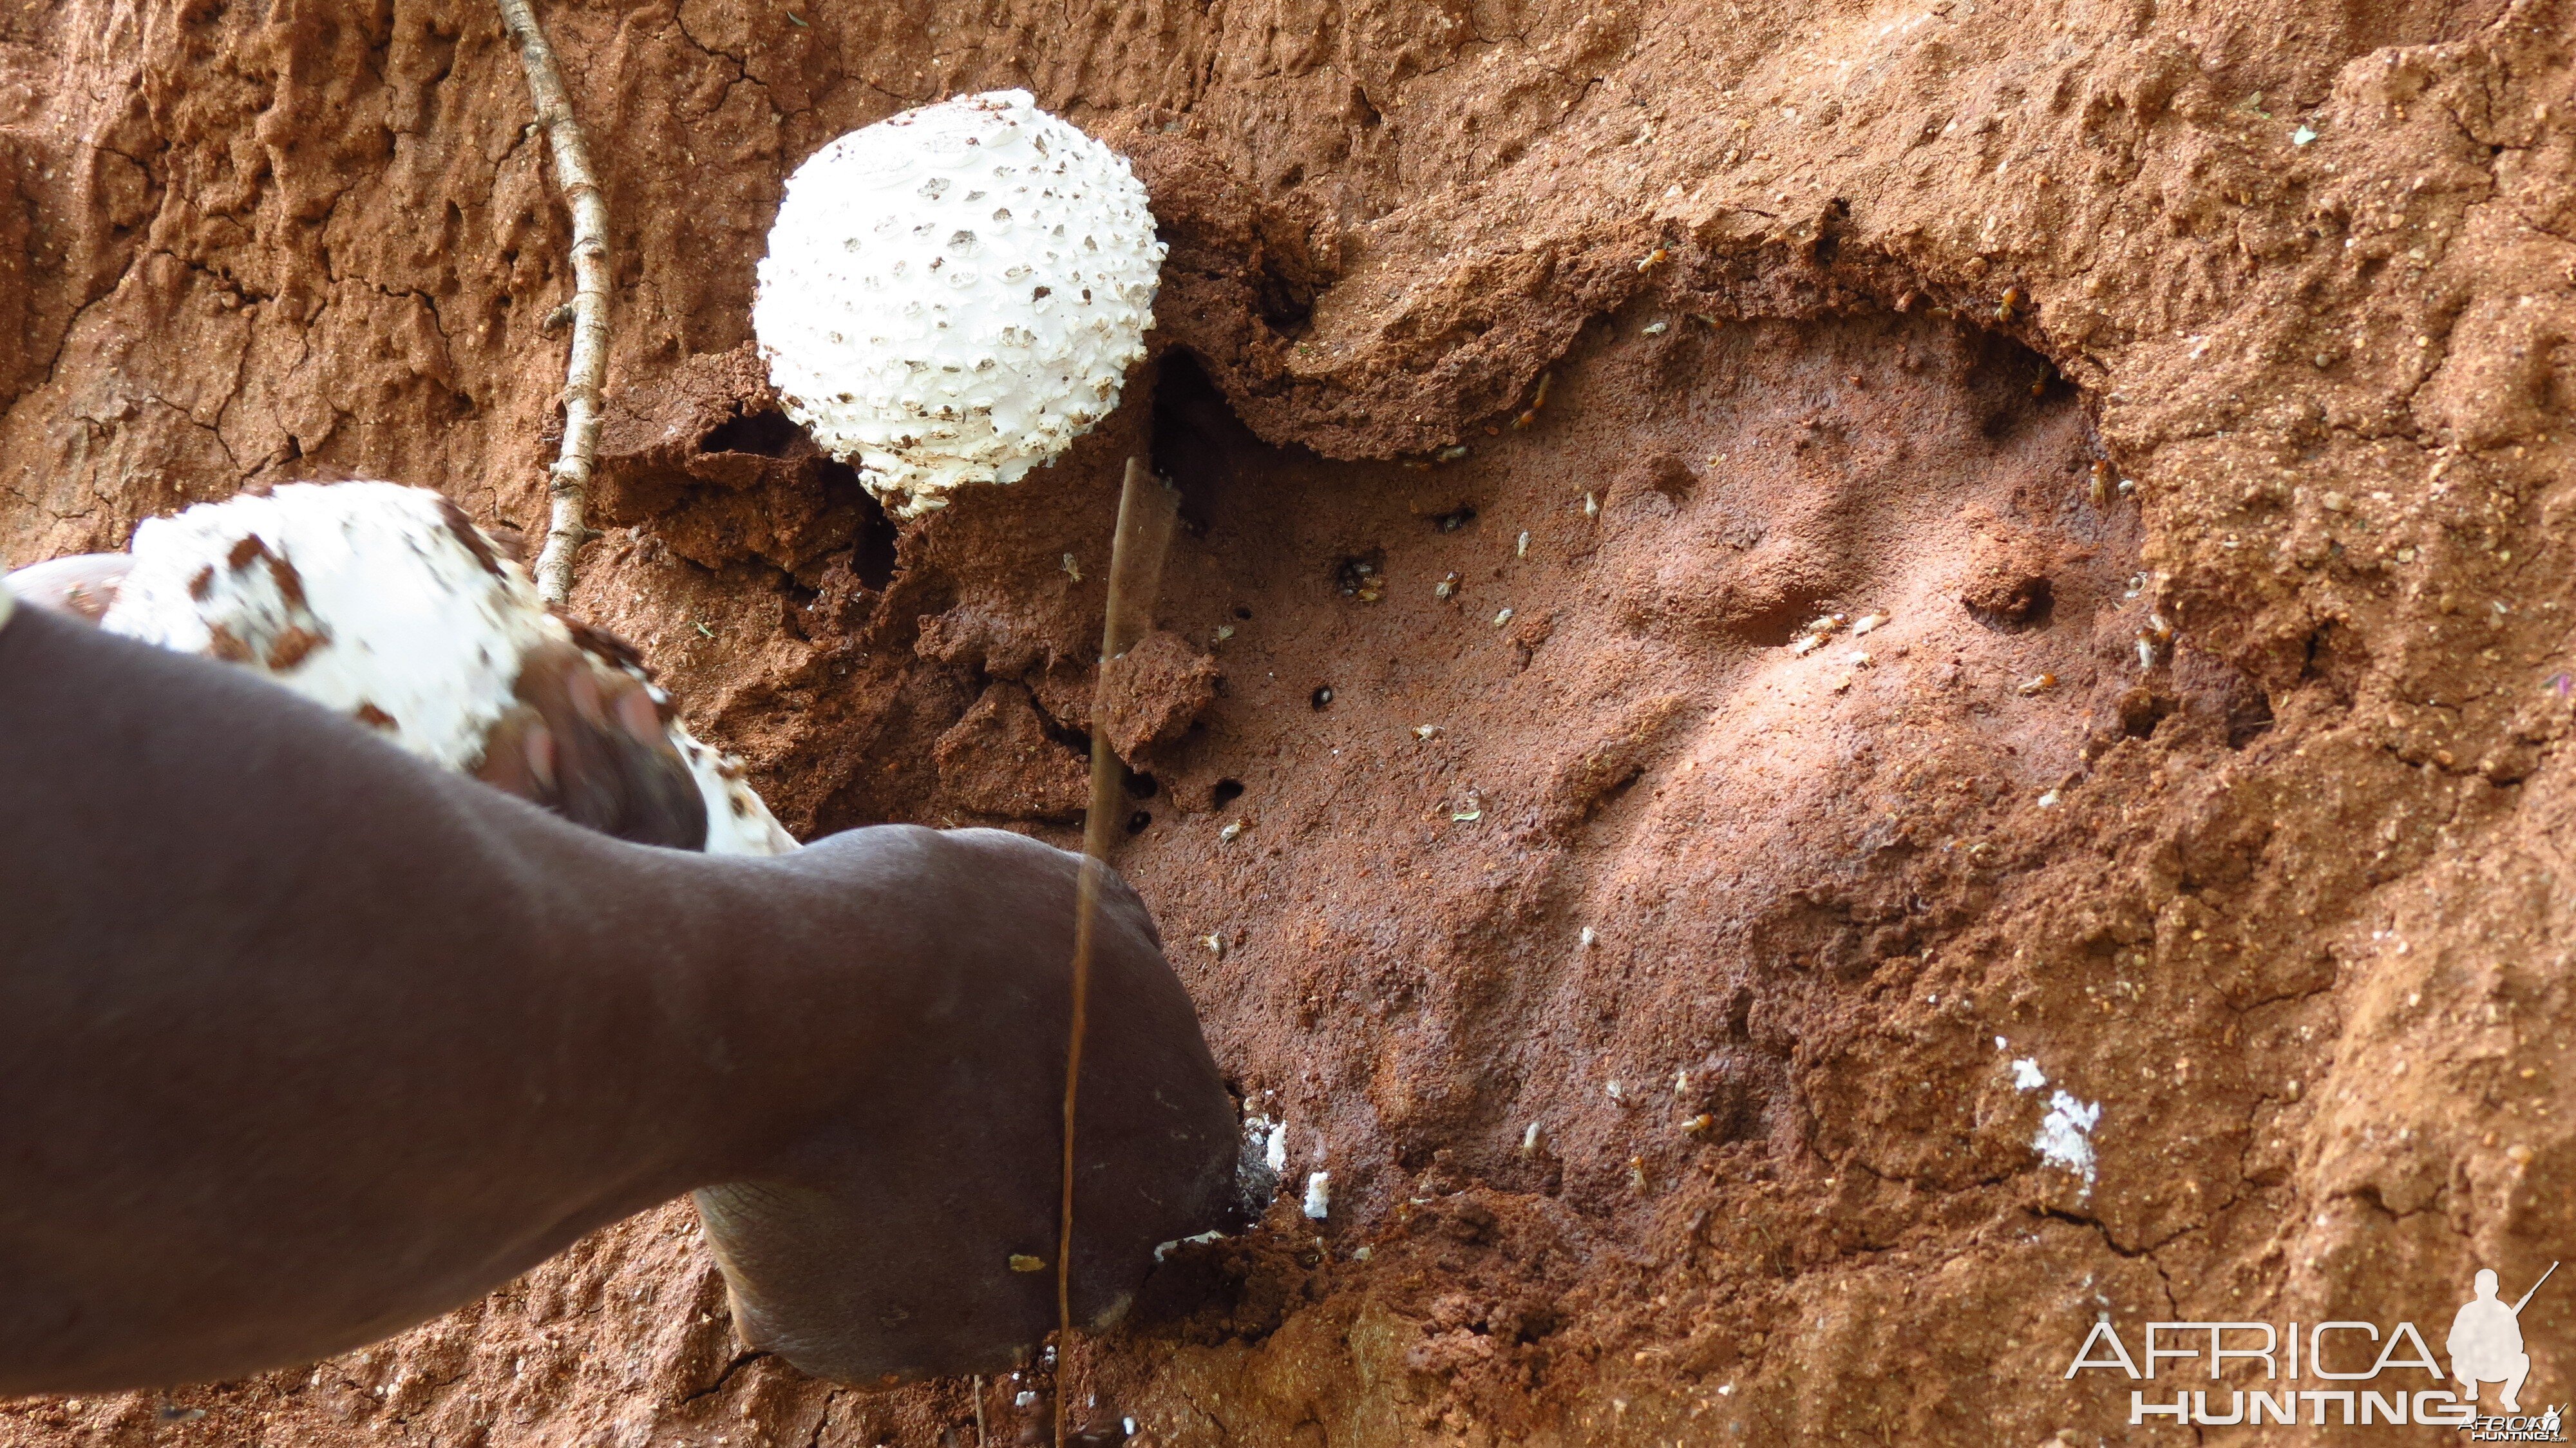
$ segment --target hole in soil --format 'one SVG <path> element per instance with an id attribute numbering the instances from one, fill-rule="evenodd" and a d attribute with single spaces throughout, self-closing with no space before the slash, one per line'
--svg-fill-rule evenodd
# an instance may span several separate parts
<path id="1" fill-rule="evenodd" d="M 2007 632 L 2016 632 L 2044 628 L 2050 623 L 2055 604 L 2055 592 L 2051 580 L 2042 577 L 2022 580 L 2010 588 L 1990 595 L 1982 595 L 1972 589 L 1963 595 L 1962 603 L 1969 613 L 1988 627 Z"/>
<path id="2" fill-rule="evenodd" d="M 1233 611 L 1234 618 L 1243 621 L 1248 621 L 1254 616 L 1249 607 L 1237 606 Z"/>
<path id="3" fill-rule="evenodd" d="M 1223 440 L 1238 426 L 1222 394 L 1197 360 L 1183 352 L 1167 353 L 1156 373 L 1151 410 L 1152 453 L 1155 465 L 1180 490 L 1179 521 L 1192 536 L 1202 536 L 1210 522 L 1209 505 L 1217 469 L 1233 466 Z"/>
<path id="4" fill-rule="evenodd" d="M 1776 598 L 1745 600 L 1745 612 L 1733 622 L 1733 632 L 1749 643 L 1768 648 L 1786 648 L 1809 633 L 1808 624 L 1835 611 L 1826 597 L 1812 587 L 1792 585 L 1783 589 Z"/>
<path id="5" fill-rule="evenodd" d="M 1124 787 L 1130 797 L 1140 799 L 1153 798 L 1159 791 L 1159 782 L 1151 774 L 1131 772 L 1126 775 Z"/>
<path id="6" fill-rule="evenodd" d="M 1132 836 L 1142 833 L 1152 822 L 1152 815 L 1148 812 L 1139 810 L 1131 814 L 1125 824 L 1126 833 Z"/>
<path id="7" fill-rule="evenodd" d="M 1275 331 L 1291 339 L 1304 336 L 1309 327 L 1316 290 L 1312 285 L 1289 277 L 1279 268 L 1265 264 L 1261 271 L 1257 302 L 1263 319 Z"/>
<path id="8" fill-rule="evenodd" d="M 1211 798 L 1214 806 L 1221 808 L 1242 797 L 1246 791 L 1246 787 L 1241 781 L 1230 778 L 1218 780 L 1212 791 Z"/>
<path id="9" fill-rule="evenodd" d="M 784 456 L 803 436 L 802 429 L 779 411 L 762 411 L 733 418 L 713 429 L 700 440 L 699 449 L 702 453 L 743 453 L 775 458 Z"/>
<path id="10" fill-rule="evenodd" d="M 1462 503 L 1450 511 L 1431 517 L 1430 521 L 1437 531 L 1444 533 L 1455 532 L 1476 520 L 1478 514 L 1473 505 Z"/>
<path id="11" fill-rule="evenodd" d="M 875 497 L 862 486 L 854 468 L 840 461 L 826 459 L 819 464 L 828 497 L 848 498 L 858 513 L 857 531 L 849 561 L 850 572 L 863 587 L 880 593 L 890 585 L 896 569 L 900 531 Z"/>
<path id="12" fill-rule="evenodd" d="M 2129 738 L 2144 739 L 2152 737 L 2157 727 L 2166 719 L 2180 710 L 2180 701 L 2173 696 L 2154 692 L 2142 687 L 2132 690 L 2120 700 L 2119 710 L 2123 734 Z"/>
<path id="13" fill-rule="evenodd" d="M 1346 556 L 1334 565 L 1333 574 L 1337 591 L 1344 597 L 1372 603 L 1382 598 L 1385 549 L 1372 549 L 1365 554 Z"/>
<path id="14" fill-rule="evenodd" d="M 2226 712 L 2227 742 L 2231 749 L 2242 750 L 2271 729 L 2274 717 L 2270 701 L 2261 689 L 2247 681 L 2231 695 Z"/>
<path id="15" fill-rule="evenodd" d="M 1315 256 L 1306 237 L 1284 234 L 1284 230 L 1272 232 L 1262 250 L 1255 285 L 1256 306 L 1263 321 L 1277 334 L 1293 339 L 1304 336 L 1310 329 L 1314 305 L 1338 269 L 1338 259 Z M 1284 194 L 1302 184 L 1306 176 L 1302 164 L 1292 164 L 1280 177 L 1277 190 Z"/>

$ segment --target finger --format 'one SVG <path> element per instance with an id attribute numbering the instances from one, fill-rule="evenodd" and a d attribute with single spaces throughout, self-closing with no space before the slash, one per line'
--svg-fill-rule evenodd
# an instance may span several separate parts
<path id="1" fill-rule="evenodd" d="M 612 691 L 612 714 L 633 740 L 649 746 L 668 744 L 668 732 L 650 689 L 641 681 L 622 676 Z"/>
<path id="2" fill-rule="evenodd" d="M 552 810 L 556 806 L 554 751 L 550 733 L 537 710 L 522 703 L 505 713 L 486 734 L 484 758 L 469 772 L 478 779 L 516 797 Z"/>
<path id="3" fill-rule="evenodd" d="M 708 833 L 705 800 L 640 681 L 570 645 L 548 644 L 529 649 L 516 684 L 517 705 L 494 726 L 475 776 L 554 811 L 573 822 L 633 842 L 687 849 L 703 848 Z M 639 728 L 637 701 L 652 725 Z"/>

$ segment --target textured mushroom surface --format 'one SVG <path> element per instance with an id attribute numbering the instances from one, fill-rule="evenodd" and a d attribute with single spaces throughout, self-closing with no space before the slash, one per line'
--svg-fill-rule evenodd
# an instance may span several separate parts
<path id="1" fill-rule="evenodd" d="M 101 622 L 107 631 L 248 667 L 316 703 L 349 716 L 426 761 L 483 778 L 605 829 L 609 825 L 561 802 L 579 792 L 582 754 L 564 731 L 540 723 L 537 701 L 561 698 L 574 717 L 594 717 L 604 738 L 624 733 L 673 751 L 704 806 L 704 848 L 711 853 L 774 854 L 796 847 L 728 757 L 693 738 L 623 644 L 547 612 L 526 575 L 452 504 L 435 492 L 380 482 L 287 486 L 142 522 L 134 535 L 130 563 Z"/>
<path id="2" fill-rule="evenodd" d="M 968 96 L 913 110 L 842 136 L 813 155 L 790 177 L 759 273 L 752 320 L 776 390 L 820 445 L 859 469 L 862 480 L 894 513 L 909 517 L 942 505 L 949 490 L 966 482 L 1012 482 L 1055 455 L 1115 407 L 1128 369 L 1142 357 L 1163 255 L 1145 192 L 1122 157 L 1013 90 Z"/>

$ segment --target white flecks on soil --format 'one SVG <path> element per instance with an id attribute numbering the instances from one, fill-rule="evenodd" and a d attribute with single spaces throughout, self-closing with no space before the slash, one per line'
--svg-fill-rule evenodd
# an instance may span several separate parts
<path id="1" fill-rule="evenodd" d="M 2099 1123 L 2102 1109 L 2099 1103 L 2086 1103 L 2061 1090 L 2053 1093 L 2048 1111 L 2032 1143 L 2044 1162 L 2080 1175 L 2088 1194 L 2096 1179 L 2096 1152 L 2090 1135 Z"/>

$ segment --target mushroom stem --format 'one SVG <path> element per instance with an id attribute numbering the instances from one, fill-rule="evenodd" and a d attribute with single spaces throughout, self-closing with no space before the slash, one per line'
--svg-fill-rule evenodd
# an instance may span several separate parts
<path id="1" fill-rule="evenodd" d="M 571 255 L 575 280 L 572 339 L 563 400 L 565 419 L 560 457 L 548 470 L 549 523 L 534 574 L 541 597 L 551 605 L 569 601 L 575 552 L 592 534 L 585 524 L 586 497 L 600 430 L 600 409 L 606 364 L 609 281 L 606 207 L 589 158 L 586 137 L 575 116 L 552 48 L 528 0 L 495 0 L 502 18 L 519 49 L 539 125 L 548 135 L 563 196 L 572 221 Z"/>
<path id="2" fill-rule="evenodd" d="M 1106 682 L 1109 662 L 1125 653 L 1147 630 L 1177 512 L 1177 491 L 1154 477 L 1142 458 L 1129 457 L 1113 539 L 1100 664 L 1092 715 L 1091 789 L 1077 899 L 1071 983 L 1071 1014 L 1063 1106 L 1063 1159 L 1056 1283 L 1059 1324 L 1055 1356 L 1054 1442 L 1066 1444 L 1071 1326 L 1070 1288 L 1073 1233 L 1076 1104 L 1087 1019 L 1087 998 L 1099 894 L 1114 839 L 1125 770 L 1109 741 Z"/>

